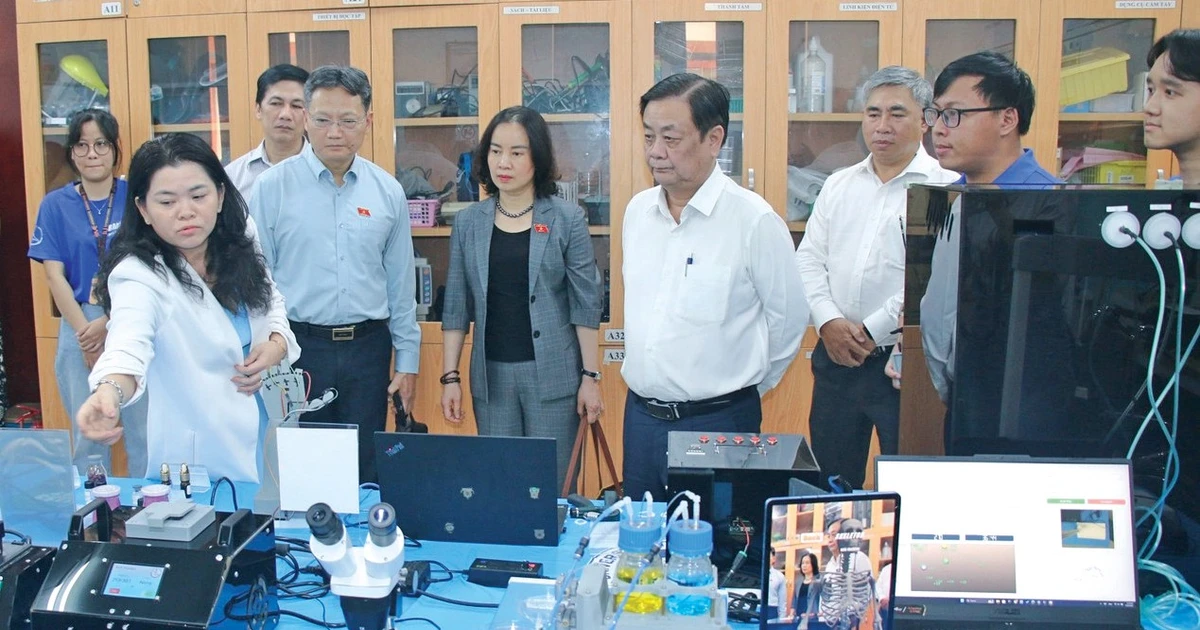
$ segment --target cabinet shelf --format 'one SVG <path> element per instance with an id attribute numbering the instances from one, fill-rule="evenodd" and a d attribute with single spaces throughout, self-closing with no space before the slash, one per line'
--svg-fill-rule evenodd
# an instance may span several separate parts
<path id="1" fill-rule="evenodd" d="M 849 122 L 858 123 L 862 121 L 862 114 L 857 112 L 847 113 L 788 113 L 788 122 Z"/>
<path id="2" fill-rule="evenodd" d="M 1135 122 L 1141 124 L 1144 120 L 1144 114 L 1141 112 L 1124 112 L 1122 113 L 1059 113 L 1059 120 L 1062 122 Z"/>
<path id="3" fill-rule="evenodd" d="M 64 126 L 42 126 L 42 132 L 44 136 L 64 136 L 68 134 L 68 127 Z"/>
<path id="4" fill-rule="evenodd" d="M 806 228 L 806 221 L 788 221 L 787 224 L 790 232 L 804 232 Z"/>
<path id="5" fill-rule="evenodd" d="M 590 236 L 607 236 L 611 235 L 611 226 L 605 225 L 589 225 L 588 229 Z"/>
<path id="6" fill-rule="evenodd" d="M 480 123 L 478 117 L 473 116 L 469 117 L 436 117 L 414 118 L 396 118 L 393 124 L 397 127 L 443 127 L 466 126 L 476 126 Z"/>
<path id="7" fill-rule="evenodd" d="M 153 130 L 156 135 L 175 132 L 189 133 L 210 131 L 213 127 L 212 123 L 189 123 L 185 124 L 159 124 L 153 125 Z M 229 124 L 226 122 L 222 122 L 218 124 L 221 131 L 229 131 Z"/>

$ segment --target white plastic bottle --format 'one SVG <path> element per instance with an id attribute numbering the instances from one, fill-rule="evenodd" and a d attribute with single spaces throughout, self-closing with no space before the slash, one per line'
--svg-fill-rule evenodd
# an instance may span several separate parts
<path id="1" fill-rule="evenodd" d="M 802 86 L 800 94 L 802 111 L 818 113 L 826 111 L 826 85 L 828 65 L 824 59 L 824 51 L 820 44 L 819 36 L 814 35 L 809 40 L 808 51 L 801 66 L 801 76 Z"/>

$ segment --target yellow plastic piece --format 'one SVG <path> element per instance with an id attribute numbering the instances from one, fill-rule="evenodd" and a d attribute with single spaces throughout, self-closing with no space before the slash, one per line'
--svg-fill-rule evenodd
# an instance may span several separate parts
<path id="1" fill-rule="evenodd" d="M 102 96 L 107 97 L 109 92 L 108 88 L 104 83 L 92 62 L 84 56 L 76 54 L 63 56 L 59 64 L 60 69 L 73 79 L 82 85 L 97 92 Z"/>
<path id="2" fill-rule="evenodd" d="M 656 594 L 643 592 L 632 592 L 629 596 L 624 609 L 626 613 L 643 614 L 659 613 L 664 608 L 664 598 Z M 636 567 L 619 567 L 617 571 L 617 578 L 622 587 L 614 593 L 614 610 L 620 607 L 625 595 L 628 585 L 636 573 Z M 638 583 L 642 585 L 651 584 L 663 579 L 664 574 L 661 568 L 649 567 L 643 571 Z"/>
<path id="3" fill-rule="evenodd" d="M 1143 160 L 1121 160 L 1108 162 L 1084 169 L 1079 171 L 1081 184 L 1145 184 L 1147 163 Z"/>
<path id="4" fill-rule="evenodd" d="M 1091 100 L 1111 94 L 1125 92 L 1128 88 L 1127 63 L 1131 56 L 1128 52 L 1112 48 L 1096 48 L 1066 55 L 1062 59 L 1060 78 L 1060 108 Z"/>

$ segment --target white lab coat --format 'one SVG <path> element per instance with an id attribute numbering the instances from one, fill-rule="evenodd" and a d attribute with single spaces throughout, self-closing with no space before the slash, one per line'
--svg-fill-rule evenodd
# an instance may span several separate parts
<path id="1" fill-rule="evenodd" d="M 112 374 L 129 374 L 137 380 L 137 390 L 126 405 L 141 397 L 146 390 L 153 390 L 147 414 L 148 471 L 130 471 L 131 475 L 148 476 L 164 463 L 205 465 L 212 480 L 225 476 L 234 481 L 259 482 L 257 455 L 259 447 L 260 414 L 255 397 L 239 393 L 231 378 L 235 376 L 234 366 L 243 361 L 243 350 L 235 329 L 216 298 L 190 266 L 184 265 L 196 284 L 204 288 L 202 300 L 187 291 L 169 271 L 165 279 L 132 256 L 118 263 L 108 280 L 112 306 L 105 349 L 90 374 L 89 385 L 94 391 L 98 380 Z M 267 340 L 272 332 L 279 332 L 288 342 L 288 361 L 295 362 L 301 351 L 287 322 L 284 298 L 272 285 L 272 305 L 265 315 L 250 314 L 252 347 Z"/>

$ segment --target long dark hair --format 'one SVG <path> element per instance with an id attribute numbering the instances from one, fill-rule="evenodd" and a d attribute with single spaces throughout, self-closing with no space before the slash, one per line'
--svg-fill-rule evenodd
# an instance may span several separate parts
<path id="1" fill-rule="evenodd" d="M 559 176 L 548 126 L 541 114 L 530 108 L 522 106 L 513 106 L 500 111 L 493 118 L 486 128 L 476 149 L 473 158 L 473 168 L 475 177 L 483 186 L 489 196 L 496 197 L 499 193 L 499 189 L 492 180 L 488 163 L 488 157 L 493 135 L 497 126 L 503 123 L 514 123 L 523 127 L 529 142 L 529 153 L 534 165 L 533 188 L 535 196 L 541 198 L 548 198 L 556 195 L 558 191 L 556 180 Z"/>
<path id="2" fill-rule="evenodd" d="M 206 274 L 215 281 L 210 289 L 222 306 L 233 311 L 244 305 L 250 312 L 265 313 L 271 304 L 272 293 L 264 260 L 247 232 L 247 206 L 210 147 L 197 136 L 180 133 L 170 133 L 148 141 L 139 148 L 131 160 L 125 213 L 119 230 L 98 271 L 97 297 L 105 312 L 111 312 L 111 299 L 106 282 L 113 269 L 127 256 L 135 257 L 165 280 L 169 270 L 185 289 L 199 299 L 203 298 L 203 289 L 185 269 L 186 262 L 178 249 L 162 240 L 150 225 L 143 221 L 136 205 L 137 200 L 145 201 L 152 178 L 160 169 L 190 163 L 200 165 L 224 195 L 222 207 L 206 246 Z"/>

